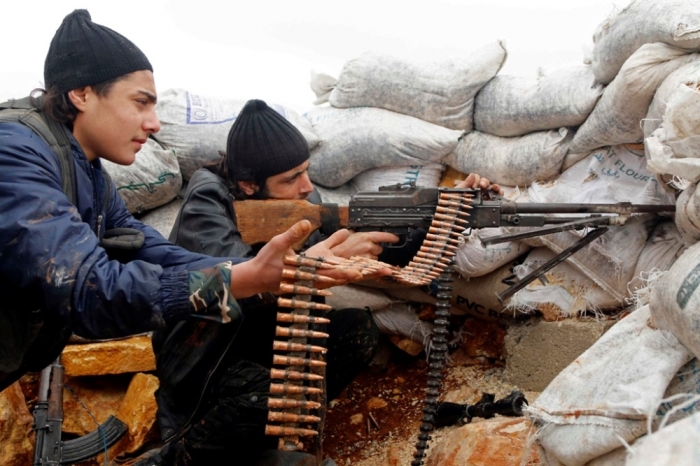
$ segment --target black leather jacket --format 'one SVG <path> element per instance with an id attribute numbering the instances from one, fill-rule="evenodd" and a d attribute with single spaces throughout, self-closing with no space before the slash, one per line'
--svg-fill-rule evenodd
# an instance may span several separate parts
<path id="1" fill-rule="evenodd" d="M 182 321 L 165 330 L 154 333 L 153 342 L 160 387 L 156 393 L 159 420 L 162 438 L 167 441 L 188 429 L 199 409 L 203 407 L 209 383 L 227 353 L 241 325 L 242 319 L 225 325 L 199 320 Z M 259 250 L 243 242 L 237 228 L 232 196 L 224 180 L 208 167 L 196 171 L 189 182 L 181 209 L 169 237 L 170 241 L 191 251 L 221 257 L 253 257 Z M 263 306 L 275 306 L 274 300 L 268 303 L 263 296 L 239 300 L 244 313 Z M 321 240 L 323 235 L 316 231 L 307 243 L 307 247 Z M 320 203 L 320 195 L 315 191 L 309 201 Z"/>

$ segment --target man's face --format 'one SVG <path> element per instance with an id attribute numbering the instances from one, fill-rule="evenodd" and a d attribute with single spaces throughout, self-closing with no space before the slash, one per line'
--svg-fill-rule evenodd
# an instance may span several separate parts
<path id="1" fill-rule="evenodd" d="M 308 173 L 309 162 L 308 160 L 298 166 L 285 172 L 267 178 L 265 185 L 259 197 L 265 199 L 296 200 L 306 200 L 314 188 L 309 178 Z M 239 182 L 240 187 L 250 196 L 260 189 L 254 182 Z"/>
<path id="2" fill-rule="evenodd" d="M 73 133 L 91 162 L 98 157 L 122 165 L 130 165 L 135 161 L 135 155 L 146 141 L 148 136 L 160 130 L 160 124 L 155 111 L 156 91 L 152 72 L 145 70 L 132 73 L 114 83 L 106 95 L 98 96 L 90 86 L 69 92 L 72 101 L 80 111 L 74 123 Z"/>

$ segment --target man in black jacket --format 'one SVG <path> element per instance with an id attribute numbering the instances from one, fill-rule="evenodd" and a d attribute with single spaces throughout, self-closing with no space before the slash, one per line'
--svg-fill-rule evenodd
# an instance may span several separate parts
<path id="1" fill-rule="evenodd" d="M 158 455 L 136 464 L 213 465 L 223 457 L 230 458 L 236 464 L 254 464 L 260 460 L 265 466 L 284 464 L 278 456 L 261 458 L 264 451 L 276 448 L 277 439 L 264 436 L 276 314 L 278 307 L 272 298 L 267 304 L 242 302 L 244 318 L 240 325 L 225 328 L 201 321 L 178 324 L 153 336 L 160 387 L 156 395 L 159 408 L 158 415 L 163 437 L 167 444 Z M 181 209 L 169 239 L 173 242 L 190 250 L 216 256 L 254 257 L 259 249 L 243 242 L 238 234 L 233 199 L 304 199 L 321 202 L 307 174 L 310 154 L 307 143 L 301 133 L 283 117 L 259 99 L 247 103 L 235 121 L 228 136 L 226 155 L 220 164 L 198 170 L 190 180 Z M 325 315 L 332 321 L 328 325 L 326 382 L 328 400 L 335 398 L 372 359 L 377 345 L 379 332 L 369 312 L 363 309 L 333 310 Z M 327 248 L 338 257 L 362 256 L 376 259 L 382 250 L 381 243 L 398 241 L 395 235 L 379 232 L 350 234 L 344 229 L 322 242 L 318 232 L 309 239 L 307 253 L 312 257 L 317 247 Z"/>

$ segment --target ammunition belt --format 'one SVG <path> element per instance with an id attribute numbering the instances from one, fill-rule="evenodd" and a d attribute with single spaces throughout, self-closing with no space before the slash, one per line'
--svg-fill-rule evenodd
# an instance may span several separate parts
<path id="1" fill-rule="evenodd" d="M 309 329 L 310 325 L 323 328 L 329 320 L 311 315 L 310 310 L 330 311 L 330 306 L 311 301 L 311 296 L 330 296 L 330 292 L 313 288 L 314 281 L 325 279 L 315 274 L 318 268 L 348 267 L 360 269 L 364 275 L 371 275 L 379 269 L 393 268 L 392 275 L 382 279 L 411 286 L 422 286 L 438 280 L 438 299 L 429 359 L 428 386 L 424 403 L 422 423 L 412 466 L 421 466 L 435 422 L 435 413 L 440 393 L 442 375 L 447 351 L 447 329 L 451 296 L 452 266 L 457 249 L 463 238 L 462 234 L 471 206 L 472 195 L 466 193 L 442 192 L 428 234 L 418 253 L 406 267 L 399 268 L 371 259 L 355 257 L 336 262 L 299 256 L 285 258 L 286 264 L 295 266 L 296 270 L 287 269 L 283 270 L 283 279 L 294 283 L 281 285 L 280 292 L 293 294 L 292 298 L 279 297 L 278 306 L 292 311 L 278 313 L 274 350 L 286 353 L 274 355 L 273 365 L 284 367 L 271 369 L 272 383 L 266 434 L 280 437 L 278 449 L 299 450 L 305 447 L 299 437 L 310 437 L 314 439 L 317 458 L 321 456 L 320 442 L 325 416 L 325 348 L 309 341 L 327 338 L 327 334 L 316 329 Z"/>

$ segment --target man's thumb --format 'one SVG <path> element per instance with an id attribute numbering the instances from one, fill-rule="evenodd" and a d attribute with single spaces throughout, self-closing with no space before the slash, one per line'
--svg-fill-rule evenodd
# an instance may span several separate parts
<path id="1" fill-rule="evenodd" d="M 291 247 L 295 243 L 300 240 L 306 237 L 310 233 L 311 227 L 311 223 L 307 220 L 301 220 L 288 229 L 286 232 L 281 235 L 284 239 L 286 247 Z"/>

